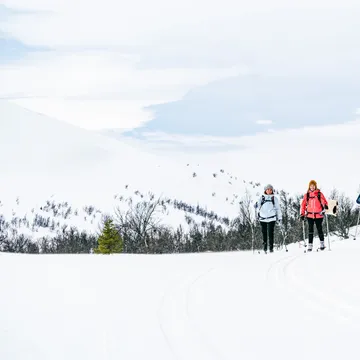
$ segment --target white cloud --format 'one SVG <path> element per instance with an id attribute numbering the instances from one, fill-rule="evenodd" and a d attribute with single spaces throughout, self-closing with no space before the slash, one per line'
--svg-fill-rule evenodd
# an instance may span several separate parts
<path id="1" fill-rule="evenodd" d="M 125 97 L 127 93 L 146 93 L 148 100 L 152 93 L 162 93 L 172 88 L 184 92 L 187 88 L 205 83 L 210 79 L 215 80 L 220 77 L 238 74 L 238 69 L 220 69 L 216 71 L 209 69 L 176 69 L 154 70 L 142 70 L 136 69 L 136 62 L 129 57 L 110 52 L 87 52 L 85 53 L 58 53 L 36 54 L 17 64 L 2 66 L 1 82 L 7 86 L 0 89 L 1 96 L 14 92 L 19 91 L 19 84 L 15 81 L 20 79 L 22 91 L 34 96 L 87 96 L 95 94 L 116 92 Z"/>
<path id="2" fill-rule="evenodd" d="M 18 104 L 27 108 L 86 128 L 93 129 L 108 127 L 116 127 L 126 129 L 130 129 L 151 118 L 151 114 L 142 109 L 146 106 L 176 100 L 182 97 L 191 87 L 205 84 L 210 81 L 238 74 L 238 69 L 184 69 L 142 70 L 136 69 L 136 63 L 131 56 L 126 56 L 111 52 L 55 53 L 50 53 L 44 54 L 36 54 L 14 64 L 0 66 L 0 97 L 11 98 Z"/>
<path id="3" fill-rule="evenodd" d="M 100 46 L 104 48 L 115 46 L 153 46 L 165 38 L 173 38 L 173 47 L 178 46 L 179 37 L 186 34 L 195 39 L 201 38 L 206 41 L 221 42 L 226 41 L 229 36 L 231 40 L 238 39 L 241 43 L 233 43 L 234 49 L 250 41 L 256 51 L 265 47 L 291 46 L 292 51 L 305 48 L 311 43 L 318 46 L 315 42 L 321 37 L 323 41 L 322 46 L 334 43 L 340 35 L 331 22 L 335 19 L 347 36 L 353 34 L 354 30 L 350 25 L 346 27 L 346 20 L 352 20 L 351 14 L 360 9 L 360 4 L 355 0 L 338 0 L 328 1 L 320 0 L 294 1 L 290 3 L 286 0 L 280 0 L 269 2 L 265 0 L 247 1 L 224 0 L 219 7 L 219 2 L 204 0 L 186 0 L 170 3 L 164 0 L 145 1 L 137 0 L 125 3 L 112 0 L 104 0 L 100 4 L 82 0 L 43 1 L 35 0 L 5 0 L 5 5 L 12 7 L 27 8 L 53 11 L 52 15 L 40 15 L 36 17 L 24 15 L 13 16 L 13 21 L 3 25 L 5 29 L 21 40 L 31 45 L 72 46 Z M 321 10 L 320 17 L 315 19 L 311 12 Z M 329 31 L 339 35 L 334 38 L 327 37 Z M 273 41 L 270 43 L 259 43 L 260 38 Z M 341 19 L 341 11 L 346 10 L 347 18 Z M 308 23 L 304 27 L 303 19 L 309 19 Z M 216 54 L 216 48 L 212 50 Z"/>
<path id="4" fill-rule="evenodd" d="M 271 123 L 274 123 L 270 120 L 259 120 L 255 122 L 258 124 L 263 125 L 273 124 Z"/>
<path id="5" fill-rule="evenodd" d="M 290 2 L 286 0 L 277 0 L 270 3 L 266 0 L 246 1 L 225 0 L 221 3 L 207 0 L 185 0 L 176 2 L 136 0 L 124 3 L 113 0 L 103 0 L 101 4 L 82 0 L 5 0 L 3 5 L 13 8 L 45 11 L 35 15 L 20 14 L 8 17 L 7 21 L 2 23 L 3 31 L 28 45 L 49 46 L 56 51 L 48 53 L 39 53 L 10 66 L 0 66 L 0 94 L 4 97 L 13 97 L 20 104 L 41 112 L 91 128 L 120 126 L 128 129 L 147 120 L 152 115 L 141 110 L 143 106 L 170 101 L 178 100 L 192 88 L 221 78 L 235 75 L 248 70 L 260 73 L 298 73 L 312 71 L 329 76 L 341 76 L 345 73 L 352 74 L 360 59 L 360 50 L 354 45 L 360 42 L 360 32 L 356 30 L 360 2 L 353 0 L 310 0 Z M 33 97 L 20 100 L 21 95 Z"/>

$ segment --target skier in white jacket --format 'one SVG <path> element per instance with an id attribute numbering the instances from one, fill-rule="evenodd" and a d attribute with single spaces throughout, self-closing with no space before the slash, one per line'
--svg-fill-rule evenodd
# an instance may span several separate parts
<path id="1" fill-rule="evenodd" d="M 255 204 L 256 212 L 261 225 L 263 238 L 263 247 L 265 252 L 267 252 L 267 244 L 269 239 L 269 248 L 270 252 L 273 252 L 274 240 L 274 231 L 276 220 L 281 224 L 282 219 L 282 215 L 280 207 L 278 198 L 274 194 L 274 190 L 273 185 L 269 184 L 264 187 L 264 193 Z"/>

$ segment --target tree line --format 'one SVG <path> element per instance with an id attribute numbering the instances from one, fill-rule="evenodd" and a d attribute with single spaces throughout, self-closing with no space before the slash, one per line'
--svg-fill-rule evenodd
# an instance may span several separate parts
<path id="1" fill-rule="evenodd" d="M 180 200 L 165 198 L 157 198 L 154 194 L 140 195 L 140 200 L 115 195 L 125 206 L 116 206 L 112 214 L 106 214 L 92 206 L 84 206 L 85 220 L 95 223 L 97 214 L 101 216 L 98 222 L 99 229 L 95 232 L 80 230 L 73 226 L 67 226 L 63 221 L 79 214 L 79 210 L 73 209 L 68 202 L 58 203 L 48 201 L 40 209 L 50 214 L 46 216 L 37 213 L 32 209 L 33 217 L 31 221 L 25 217 L 21 218 L 13 217 L 9 222 L 1 215 L 0 220 L 0 251 L 39 254 L 55 253 L 59 254 L 100 253 L 118 253 L 151 254 L 233 251 L 252 250 L 253 240 L 255 249 L 262 249 L 262 238 L 259 224 L 255 219 L 253 206 L 255 200 L 247 190 L 239 200 L 237 216 L 231 219 L 196 205 L 189 204 Z M 282 248 L 285 237 L 286 244 L 295 243 L 303 239 L 303 230 L 299 212 L 302 196 L 292 196 L 282 189 L 277 195 L 279 199 L 283 215 L 283 227 L 275 226 L 275 248 Z M 335 189 L 327 198 L 338 199 L 337 216 L 328 216 L 330 232 L 344 239 L 349 238 L 350 227 L 356 225 L 358 209 L 354 208 L 354 201 Z M 187 226 L 170 227 L 164 220 L 171 208 L 183 212 Z M 48 229 L 50 234 L 34 238 L 39 229 Z M 23 227 L 27 228 L 29 234 L 24 234 L 19 230 Z"/>

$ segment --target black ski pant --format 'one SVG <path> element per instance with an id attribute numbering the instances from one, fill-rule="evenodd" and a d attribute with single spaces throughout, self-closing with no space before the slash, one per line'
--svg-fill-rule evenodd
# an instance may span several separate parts
<path id="1" fill-rule="evenodd" d="M 269 222 L 260 221 L 262 230 L 263 240 L 263 245 L 264 251 L 267 251 L 267 245 L 269 239 L 269 250 L 272 251 L 273 251 L 274 241 L 274 231 L 276 220 Z"/>
<path id="2" fill-rule="evenodd" d="M 307 219 L 309 227 L 309 243 L 313 244 L 314 230 L 314 223 L 316 226 L 317 230 L 320 241 L 324 241 L 324 235 L 322 227 L 323 218 L 314 218 L 316 219 L 310 218 L 308 217 Z"/>

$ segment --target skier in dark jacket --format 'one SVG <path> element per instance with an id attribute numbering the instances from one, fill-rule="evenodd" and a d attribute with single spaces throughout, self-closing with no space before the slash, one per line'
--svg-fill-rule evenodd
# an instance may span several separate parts
<path id="1" fill-rule="evenodd" d="M 263 248 L 266 253 L 267 251 L 269 241 L 269 248 L 270 252 L 273 252 L 274 240 L 274 231 L 276 220 L 281 224 L 282 219 L 282 215 L 278 199 L 274 194 L 274 190 L 273 185 L 269 184 L 264 187 L 264 193 L 255 204 L 255 208 L 257 209 L 257 215 L 261 225 L 263 238 Z"/>

